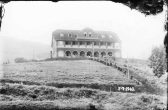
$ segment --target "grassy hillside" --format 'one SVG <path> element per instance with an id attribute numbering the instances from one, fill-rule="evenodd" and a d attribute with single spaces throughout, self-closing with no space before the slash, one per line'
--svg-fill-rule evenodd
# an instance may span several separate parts
<path id="1" fill-rule="evenodd" d="M 150 94 L 145 92 L 126 93 L 113 91 L 110 85 L 117 84 L 126 84 L 137 85 L 134 81 L 129 79 L 121 72 L 109 66 L 104 65 L 98 62 L 89 60 L 67 60 L 61 61 L 31 62 L 26 63 L 10 64 L 6 64 L 1 66 L 0 93 L 0 110 L 56 110 L 54 109 L 63 110 L 161 110 L 165 109 L 166 110 L 167 98 L 165 95 L 161 96 L 161 95 Z"/>
<path id="2" fill-rule="evenodd" d="M 61 110 L 112 110 L 162 110 L 166 110 L 166 97 L 142 93 L 129 93 L 109 92 L 84 88 L 63 88 L 59 89 L 54 87 L 29 85 L 29 86 L 25 85 L 15 84 L 6 84 L 0 87 L 0 106 L 1 110 L 54 110 L 56 109 Z"/>
<path id="3" fill-rule="evenodd" d="M 165 74 L 160 78 L 159 78 L 155 76 L 154 75 L 153 71 L 151 70 L 153 69 L 148 66 L 149 65 L 149 61 L 148 60 L 132 59 L 121 59 L 117 61 L 119 62 L 118 63 L 124 64 L 130 66 L 128 67 L 133 68 L 137 71 L 136 73 L 142 77 L 146 79 L 152 84 L 162 88 L 167 89 L 167 74 L 165 71 Z M 128 60 L 127 64 L 126 61 L 126 60 Z"/>
<path id="4" fill-rule="evenodd" d="M 38 62 L 34 62 L 15 64 L 3 65 L 3 69 L 4 77 L 5 79 L 22 80 L 30 81 L 43 82 L 57 82 L 62 83 L 60 82 L 75 83 L 95 83 L 106 84 L 111 83 L 111 84 L 115 83 L 120 84 L 118 83 L 124 84 L 122 83 L 127 84 L 134 83 L 134 82 L 129 80 L 127 77 L 117 70 L 94 61 L 86 60 L 80 60 L 74 61 L 76 60 L 72 61 L 56 61 Z"/>

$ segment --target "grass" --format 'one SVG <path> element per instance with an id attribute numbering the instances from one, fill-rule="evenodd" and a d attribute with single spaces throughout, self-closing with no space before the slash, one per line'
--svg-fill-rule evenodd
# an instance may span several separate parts
<path id="1" fill-rule="evenodd" d="M 3 68 L 3 78 L 8 79 L 16 80 L 31 81 L 35 82 L 34 81 L 42 83 L 55 82 L 57 82 L 62 83 L 60 82 L 69 83 L 93 83 L 106 84 L 110 83 L 125 84 L 135 84 L 135 82 L 131 81 L 125 76 L 120 72 L 117 70 L 99 63 L 87 60 L 79 60 L 77 61 L 56 61 L 38 62 L 34 62 L 15 64 L 4 65 Z"/>
<path id="2" fill-rule="evenodd" d="M 128 63 L 125 63 L 125 59 L 122 59 L 118 60 L 118 62 L 119 64 L 128 65 L 130 69 L 130 75 L 132 75 L 139 81 L 144 85 L 144 89 L 147 89 L 144 91 L 147 91 L 151 93 L 166 95 L 167 93 L 167 80 L 166 82 L 167 74 L 163 75 L 163 77 L 159 78 L 155 76 L 154 75 L 151 68 L 147 65 L 149 65 L 149 62 L 144 60 L 130 59 L 128 59 Z"/>
<path id="3" fill-rule="evenodd" d="M 22 100 L 34 100 L 38 101 L 45 100 L 50 100 L 63 99 L 76 98 L 78 99 L 83 97 L 90 98 L 92 96 L 96 96 L 94 95 L 98 93 L 98 90 L 83 88 L 77 89 L 79 88 L 57 88 L 53 87 L 45 86 L 28 85 L 14 84 L 6 84 L 2 86 L 1 85 L 0 94 L 6 95 L 13 96 L 15 96 L 12 98 L 20 97 L 20 99 L 23 98 Z"/>
<path id="4" fill-rule="evenodd" d="M 81 87 L 87 88 L 100 90 L 112 92 L 117 92 L 118 90 L 118 86 L 129 86 L 131 85 L 120 84 L 106 84 L 90 83 L 87 84 L 83 83 L 55 83 L 55 82 L 43 84 L 37 82 L 23 81 L 14 80 L 6 79 L 2 79 L 1 78 L 0 83 L 4 84 L 8 83 L 13 84 L 22 84 L 30 86 L 31 85 L 42 85 L 54 87 L 59 88 L 83 88 Z M 133 85 L 131 86 L 134 86 L 135 91 L 132 91 L 132 93 L 137 92 L 145 92 L 143 86 L 139 86 Z"/>
<path id="5" fill-rule="evenodd" d="M 62 110 L 149 110 L 166 110 L 167 105 L 167 98 L 164 96 L 146 93 L 142 93 L 145 88 L 139 88 L 142 92 L 132 93 L 123 93 L 114 91 L 111 87 L 112 85 L 119 84 L 123 85 L 127 84 L 136 85 L 134 81 L 130 80 L 121 72 L 109 66 L 106 66 L 98 62 L 91 61 L 85 60 L 72 60 L 67 61 L 55 61 L 37 62 L 33 62 L 14 64 L 3 65 L 2 70 L 3 78 L 0 79 L 0 110 Z"/>
<path id="6" fill-rule="evenodd" d="M 100 109 L 107 110 L 111 108 L 112 108 L 116 110 L 131 109 L 140 108 L 138 109 L 143 109 L 147 108 L 156 110 L 166 108 L 166 99 L 162 96 L 148 94 L 142 93 L 129 93 L 109 92 L 92 89 L 84 88 L 59 88 L 44 86 L 31 85 L 11 84 L 3 84 L 5 85 L 1 85 L 0 92 L 0 106 L 1 110 L 6 110 L 2 108 L 8 108 L 12 110 L 13 107 L 18 107 L 13 109 L 15 110 L 20 110 L 25 108 L 29 110 L 36 110 L 40 109 L 51 110 L 57 109 L 61 110 L 65 110 L 69 108 L 68 110 L 77 109 L 85 110 L 89 110 L 90 109 L 90 105 L 94 106 L 96 110 L 102 110 Z"/>
<path id="7" fill-rule="evenodd" d="M 154 75 L 152 71 L 152 70 L 153 69 L 148 66 L 149 65 L 149 61 L 143 60 L 132 59 L 128 59 L 128 63 L 125 63 L 125 60 L 127 59 L 121 59 L 123 60 L 118 60 L 118 62 L 126 65 L 128 64 L 131 68 L 132 67 L 137 70 L 138 74 L 139 75 L 144 77 L 145 75 L 145 78 L 149 81 L 153 83 L 158 83 L 156 82 L 160 83 L 157 81 L 160 81 L 158 80 L 160 79 L 155 76 Z"/>
<path id="8" fill-rule="evenodd" d="M 77 104 L 73 104 L 73 105 L 67 102 L 63 101 L 59 101 L 61 100 L 57 101 L 42 101 L 44 102 L 39 101 L 29 102 L 31 101 L 27 102 L 28 101 L 24 102 L 18 102 L 20 101 L 15 102 L 17 101 L 13 102 L 7 102 L 3 103 L 0 105 L 1 109 L 2 110 L 91 110 L 91 106 L 89 104 L 85 103 L 81 102 L 83 103 L 78 102 Z M 97 110 L 96 108 L 95 110 Z"/>

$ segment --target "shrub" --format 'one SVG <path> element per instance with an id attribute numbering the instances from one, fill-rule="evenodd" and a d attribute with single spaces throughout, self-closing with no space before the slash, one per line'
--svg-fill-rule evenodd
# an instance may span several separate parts
<path id="1" fill-rule="evenodd" d="M 165 73 L 166 69 L 166 55 L 165 48 L 161 46 L 159 47 L 157 47 L 153 48 L 151 56 L 149 57 L 150 65 L 149 65 L 153 70 L 154 75 L 158 77 L 160 77 Z"/>
<path id="2" fill-rule="evenodd" d="M 21 57 L 17 58 L 15 58 L 15 63 L 20 63 L 27 62 L 27 60 L 25 58 Z"/>

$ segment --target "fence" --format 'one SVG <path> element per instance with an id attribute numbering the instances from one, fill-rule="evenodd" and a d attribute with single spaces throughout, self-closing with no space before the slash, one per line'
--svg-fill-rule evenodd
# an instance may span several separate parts
<path id="1" fill-rule="evenodd" d="M 104 64 L 108 66 L 110 66 L 114 68 L 115 68 L 123 73 L 131 80 L 135 81 L 137 85 L 138 86 L 142 89 L 144 89 L 140 91 L 143 92 L 147 92 L 155 94 L 162 94 L 163 92 L 164 91 L 160 88 L 156 86 L 158 85 L 153 85 L 149 82 L 148 81 L 146 78 L 139 75 L 140 72 L 144 72 L 138 69 L 139 68 L 134 68 L 134 67 L 130 65 L 124 64 L 117 62 L 116 58 L 112 57 L 114 58 L 110 57 L 92 57 L 88 59 L 93 60 Z"/>

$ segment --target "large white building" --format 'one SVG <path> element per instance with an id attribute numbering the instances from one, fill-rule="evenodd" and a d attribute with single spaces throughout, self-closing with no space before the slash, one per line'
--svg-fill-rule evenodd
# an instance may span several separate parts
<path id="1" fill-rule="evenodd" d="M 70 58 L 78 58 L 95 57 L 99 57 L 108 56 L 120 58 L 121 56 L 121 42 L 117 35 L 115 33 L 107 31 L 93 31 L 93 30 L 89 28 L 86 28 L 82 30 L 55 30 L 52 34 L 52 45 L 51 43 L 52 51 L 52 57 L 55 58 L 65 58 L 63 57 Z"/>

